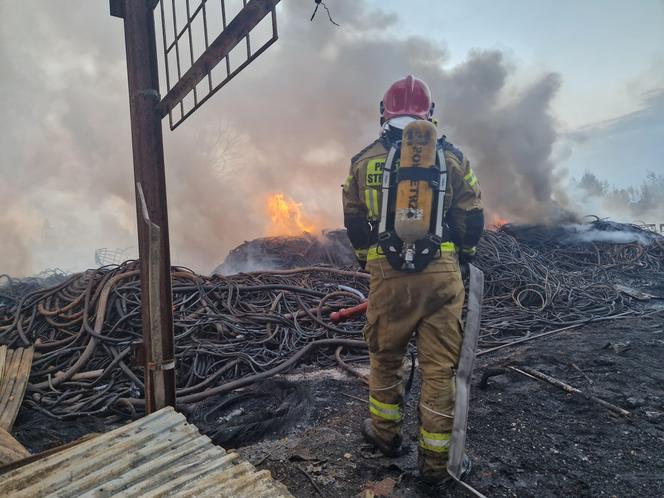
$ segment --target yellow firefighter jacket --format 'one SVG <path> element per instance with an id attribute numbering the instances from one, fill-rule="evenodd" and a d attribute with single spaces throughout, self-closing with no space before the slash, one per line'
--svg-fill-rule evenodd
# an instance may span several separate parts
<path id="1" fill-rule="evenodd" d="M 381 137 L 352 158 L 349 173 L 344 183 L 342 196 L 345 226 L 359 262 L 363 267 L 366 261 L 381 257 L 376 248 L 381 210 L 382 194 L 382 170 L 386 160 L 390 141 L 385 137 Z M 444 209 L 444 220 L 449 228 L 443 232 L 446 240 L 441 247 L 441 251 L 460 251 L 469 256 L 475 255 L 475 247 L 481 235 L 484 223 L 479 182 L 468 161 L 461 152 L 450 143 L 443 141 L 443 148 L 448 174 L 447 186 Z"/>

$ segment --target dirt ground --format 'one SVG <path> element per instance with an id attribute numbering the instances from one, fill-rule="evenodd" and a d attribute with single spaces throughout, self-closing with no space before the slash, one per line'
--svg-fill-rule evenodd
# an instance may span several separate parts
<path id="1" fill-rule="evenodd" d="M 619 320 L 539 339 L 478 358 L 474 376 L 467 449 L 475 467 L 467 482 L 485 495 L 505 497 L 592 496 L 664 496 L 664 321 L 660 318 Z M 471 496 L 458 486 L 441 493 L 418 485 L 416 462 L 416 405 L 417 379 L 408 403 L 405 439 L 411 451 L 401 458 L 389 459 L 375 454 L 362 440 L 357 430 L 359 423 L 367 414 L 367 404 L 346 395 L 366 399 L 367 390 L 358 379 L 307 381 L 313 397 L 313 410 L 298 421 L 286 434 L 239 448 L 239 452 L 262 469 L 268 469 L 298 497 L 355 497 L 372 486 L 377 496 L 393 487 L 388 497 Z M 619 416 L 588 400 L 568 394 L 558 388 L 512 371 L 489 379 L 486 390 L 477 387 L 484 371 L 508 365 L 523 365 L 542 371 L 631 412 L 631 418 Z"/>
<path id="2" fill-rule="evenodd" d="M 475 467 L 467 482 L 488 497 L 608 496 L 664 496 L 664 318 L 660 317 L 611 321 L 535 340 L 477 358 L 473 383 L 467 449 Z M 417 375 L 406 409 L 405 441 L 411 451 L 398 459 L 384 458 L 364 444 L 358 430 L 360 421 L 367 416 L 367 390 L 360 380 L 333 368 L 325 370 L 308 367 L 305 374 L 294 373 L 256 388 L 257 394 L 240 393 L 235 404 L 213 399 L 189 413 L 189 419 L 228 449 L 233 448 L 260 469 L 268 469 L 298 497 L 354 497 L 371 488 L 376 496 L 409 497 L 444 496 L 471 496 L 458 486 L 440 492 L 420 486 L 417 474 L 416 410 L 419 381 Z M 70 441 L 86 433 L 108 431 L 121 421 L 89 417 L 83 420 L 57 421 L 22 411 L 14 429 L 15 436 L 33 452 Z M 527 366 L 548 374 L 632 412 L 632 417 L 621 417 L 588 400 L 568 394 L 554 386 L 511 371 L 489 378 L 486 390 L 477 387 L 484 372 L 510 365 Z M 272 424 L 259 419 L 236 433 L 226 427 L 257 413 L 275 413 L 287 422 Z"/>

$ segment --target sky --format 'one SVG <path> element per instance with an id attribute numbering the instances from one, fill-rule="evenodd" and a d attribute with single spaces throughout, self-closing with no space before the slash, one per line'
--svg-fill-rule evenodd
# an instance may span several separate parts
<path id="1" fill-rule="evenodd" d="M 637 220 L 634 206 L 650 206 L 637 218 L 659 223 L 664 206 L 655 202 L 629 203 L 652 172 L 664 175 L 664 0 L 643 0 L 629 5 L 609 0 L 576 2 L 373 0 L 328 0 L 327 4 L 340 27 L 330 24 L 322 9 L 312 23 L 313 0 L 282 0 L 279 9 L 280 39 L 174 132 L 164 127 L 173 260 L 206 274 L 236 245 L 269 232 L 263 201 L 270 192 L 284 192 L 299 203 L 318 226 L 341 226 L 338 186 L 347 174 L 349 158 L 378 134 L 378 101 L 390 82 L 410 72 L 425 78 L 432 87 L 442 130 L 474 160 L 490 211 L 518 221 L 544 221 L 557 205 L 581 215 L 591 213 L 626 221 Z M 72 271 L 94 266 L 95 249 L 106 248 L 134 256 L 136 248 L 130 138 L 122 21 L 109 16 L 106 0 L 26 0 L 20 3 L 0 2 L 0 68 L 0 103 L 7 117 L 0 125 L 0 231 L 0 271 L 23 276 L 56 267 Z M 590 198 L 577 181 L 588 172 L 608 190 L 617 189 L 625 203 L 615 204 L 616 195 Z"/>
<path id="2" fill-rule="evenodd" d="M 664 3 L 660 0 L 639 0 L 630 4 L 614 0 L 563 0 L 554 2 L 509 0 L 498 2 L 471 0 L 460 2 L 435 2 L 423 0 L 409 0 L 409 9 L 403 9 L 404 2 L 397 0 L 380 0 L 373 3 L 400 15 L 399 34 L 430 33 L 449 48 L 451 64 L 459 63 L 469 51 L 478 48 L 497 48 L 509 53 L 524 75 L 543 70 L 560 72 L 564 81 L 555 103 L 555 111 L 562 123 L 570 127 L 577 127 L 616 117 L 631 112 L 640 107 L 643 93 L 664 85 L 664 29 Z"/>
<path id="3" fill-rule="evenodd" d="M 657 116 L 646 107 L 650 93 L 664 90 L 664 0 L 639 0 L 630 4 L 614 0 L 565 0 L 554 2 L 511 0 L 496 2 L 473 0 L 461 2 L 434 2 L 423 0 L 409 0 L 409 9 L 403 9 L 404 2 L 397 0 L 378 0 L 373 3 L 398 14 L 401 20 L 399 34 L 411 34 L 426 31 L 448 47 L 451 65 L 459 63 L 468 52 L 478 48 L 497 48 L 507 53 L 518 68 L 518 78 L 526 79 L 544 70 L 561 74 L 562 84 L 553 103 L 553 110 L 562 132 L 569 132 L 568 140 L 561 140 L 558 146 L 567 152 L 557 162 L 575 176 L 587 169 L 622 187 L 636 184 L 649 171 L 664 173 L 664 114 L 660 105 Z M 574 144 L 574 131 L 595 128 L 592 140 Z M 611 121 L 626 116 L 632 126 Z M 643 118 L 633 114 L 645 109 Z M 629 168 L 622 156 L 629 155 Z"/>

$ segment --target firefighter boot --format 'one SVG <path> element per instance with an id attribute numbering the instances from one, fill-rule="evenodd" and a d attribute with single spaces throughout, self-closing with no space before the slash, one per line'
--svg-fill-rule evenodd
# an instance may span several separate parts
<path id="1" fill-rule="evenodd" d="M 366 418 L 361 425 L 361 432 L 367 442 L 371 443 L 385 455 L 392 458 L 400 456 L 402 453 L 401 447 L 402 439 L 400 435 L 394 436 L 391 441 L 385 442 L 378 438 L 374 432 L 371 418 Z"/>
<path id="2" fill-rule="evenodd" d="M 426 472 L 426 464 L 424 452 L 427 451 L 420 448 L 418 452 L 418 467 L 420 474 L 423 483 L 430 486 L 447 486 L 454 480 L 448 473 L 431 475 L 430 473 Z M 460 480 L 465 480 L 472 470 L 472 462 L 469 456 L 464 453 L 459 476 Z"/>

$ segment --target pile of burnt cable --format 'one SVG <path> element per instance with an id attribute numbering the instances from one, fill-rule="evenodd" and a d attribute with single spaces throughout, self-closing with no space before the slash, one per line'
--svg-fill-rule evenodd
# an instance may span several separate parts
<path id="1" fill-rule="evenodd" d="M 289 270 L 278 270 L 207 277 L 174 266 L 172 273 L 178 400 L 184 406 L 250 386 L 305 363 L 322 366 L 366 359 L 366 347 L 362 339 L 363 315 L 335 325 L 329 319 L 330 312 L 356 305 L 368 294 L 368 275 L 352 270 L 321 266 Z M 562 227 L 506 227 L 483 234 L 476 263 L 485 273 L 484 311 L 479 345 L 481 354 L 563 329 L 575 328 L 593 322 L 656 313 L 647 300 L 664 297 L 664 238 L 634 226 L 600 222 Z M 0 342 L 14 346 L 35 344 L 35 356 L 24 406 L 60 419 L 92 414 L 133 416 L 142 412 L 143 368 L 131 359 L 136 345 L 142 338 L 139 272 L 135 261 L 88 271 L 46 287 L 13 279 L 0 284 Z M 208 419 L 228 416 L 210 412 Z M 270 424 L 257 418 L 250 423 Z"/>

